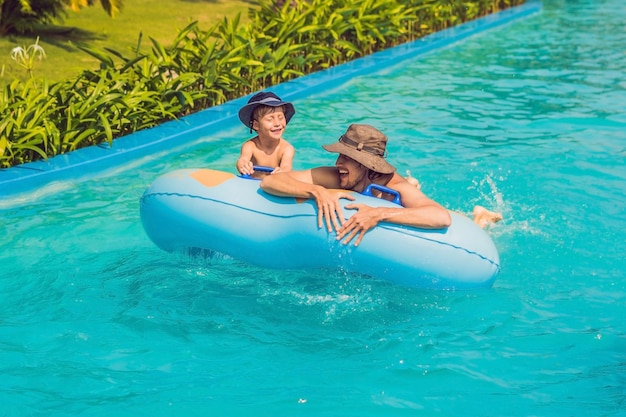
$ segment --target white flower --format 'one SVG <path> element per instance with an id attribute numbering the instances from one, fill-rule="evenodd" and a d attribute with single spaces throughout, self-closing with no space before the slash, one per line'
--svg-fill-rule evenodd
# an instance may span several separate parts
<path id="1" fill-rule="evenodd" d="M 39 38 L 37 36 L 36 42 L 26 48 L 20 46 L 16 47 L 11 50 L 10 56 L 17 64 L 26 69 L 31 76 L 35 61 L 37 59 L 40 61 L 46 57 L 45 50 L 38 44 Z"/>
<path id="2" fill-rule="evenodd" d="M 10 53 L 11 58 L 17 62 L 20 62 L 26 59 L 26 50 L 22 47 L 16 47 L 11 50 L 11 55 Z"/>

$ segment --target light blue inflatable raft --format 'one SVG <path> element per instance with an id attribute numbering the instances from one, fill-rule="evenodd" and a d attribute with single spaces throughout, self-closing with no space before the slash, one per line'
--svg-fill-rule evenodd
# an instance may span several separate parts
<path id="1" fill-rule="evenodd" d="M 140 209 L 143 226 L 148 236 L 158 247 L 169 252 L 202 249 L 221 253 L 248 263 L 276 269 L 294 269 L 317 268 L 340 269 L 408 286 L 429 289 L 463 289 L 486 288 L 492 285 L 500 269 L 498 252 L 489 236 L 471 220 L 452 212 L 452 225 L 446 230 L 428 230 L 383 223 L 368 232 L 358 247 L 343 244 L 335 240 L 335 235 L 317 227 L 317 216 L 314 201 L 269 195 L 259 188 L 260 181 L 238 177 L 229 173 L 207 169 L 185 169 L 171 172 L 156 179 L 141 197 Z M 392 202 L 355 193 L 356 202 L 376 206 L 395 206 Z M 344 209 L 344 215 L 349 216 L 355 211 Z"/>

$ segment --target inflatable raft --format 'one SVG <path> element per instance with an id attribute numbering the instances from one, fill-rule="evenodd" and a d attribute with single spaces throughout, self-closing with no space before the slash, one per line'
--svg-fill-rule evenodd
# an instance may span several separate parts
<path id="1" fill-rule="evenodd" d="M 358 273 L 412 287 L 443 289 L 466 289 L 491 287 L 500 269 L 498 252 L 489 236 L 471 220 L 452 212 L 452 225 L 447 229 L 429 230 L 384 223 L 369 231 L 358 247 L 343 244 L 336 240 L 335 234 L 318 228 L 315 201 L 269 195 L 259 188 L 260 181 L 210 169 L 184 169 L 168 173 L 155 180 L 141 197 L 140 212 L 143 226 L 150 239 L 160 248 L 168 252 L 200 249 L 218 252 L 251 264 L 278 269 L 326 268 Z M 376 206 L 394 206 L 395 203 L 354 192 L 355 202 Z M 355 211 L 344 209 L 344 215 L 349 217 Z M 342 200 L 345 206 L 352 201 Z"/>

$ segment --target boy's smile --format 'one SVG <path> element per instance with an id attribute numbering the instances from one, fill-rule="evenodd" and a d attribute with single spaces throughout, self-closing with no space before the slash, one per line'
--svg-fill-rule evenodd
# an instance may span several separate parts
<path id="1" fill-rule="evenodd" d="M 277 109 L 276 111 L 266 114 L 258 120 L 254 120 L 253 127 L 261 138 L 270 138 L 276 140 L 280 140 L 285 129 L 287 121 L 283 112 Z"/>

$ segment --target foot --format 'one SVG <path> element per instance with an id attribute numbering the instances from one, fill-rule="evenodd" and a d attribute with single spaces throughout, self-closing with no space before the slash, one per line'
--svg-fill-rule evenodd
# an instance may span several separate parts
<path id="1" fill-rule="evenodd" d="M 474 217 L 474 222 L 480 226 L 481 228 L 485 228 L 488 224 L 500 222 L 503 218 L 501 213 L 494 212 L 490 211 L 485 208 L 481 206 L 476 206 L 473 213 Z"/>

